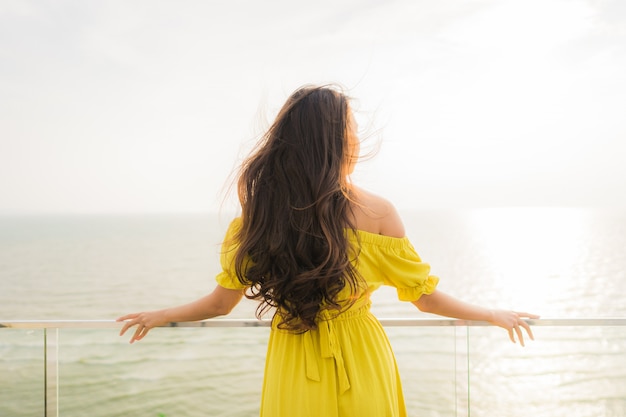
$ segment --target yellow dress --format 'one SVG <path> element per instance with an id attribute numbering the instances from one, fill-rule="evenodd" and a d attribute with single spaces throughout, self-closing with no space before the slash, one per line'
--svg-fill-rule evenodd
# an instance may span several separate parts
<path id="1" fill-rule="evenodd" d="M 433 293 L 439 278 L 429 275 L 430 266 L 422 261 L 407 238 L 397 238 L 361 231 L 351 232 L 347 236 L 355 246 L 360 245 L 359 255 L 355 265 L 366 284 L 356 302 L 341 313 L 321 311 L 317 330 L 298 334 L 277 328 L 274 319 L 268 344 L 260 416 L 265 417 L 401 417 L 406 415 L 400 377 L 391 346 L 381 324 L 370 312 L 370 294 L 382 285 L 396 286 L 399 299 L 403 301 L 415 301 L 423 294 Z M 232 222 L 227 232 L 221 258 L 223 271 L 216 277 L 218 284 L 226 288 L 235 289 L 246 288 L 238 281 L 233 269 L 234 254 L 232 237 L 242 224 L 239 218 Z"/>

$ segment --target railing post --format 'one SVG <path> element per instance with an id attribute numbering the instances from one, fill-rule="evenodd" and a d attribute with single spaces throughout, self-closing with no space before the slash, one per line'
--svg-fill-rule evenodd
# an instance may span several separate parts
<path id="1" fill-rule="evenodd" d="M 58 394 L 59 390 L 58 383 L 58 345 L 59 328 L 52 329 L 44 328 L 44 403 L 45 417 L 58 417 L 59 413 L 58 406 Z"/>
<path id="2" fill-rule="evenodd" d="M 469 326 L 455 326 L 454 331 L 454 365 L 455 417 L 470 417 L 470 359 Z"/>
<path id="3" fill-rule="evenodd" d="M 470 357 L 470 326 L 466 326 L 466 339 L 467 369 L 467 417 L 471 417 L 471 400 L 470 396 L 471 388 Z"/>

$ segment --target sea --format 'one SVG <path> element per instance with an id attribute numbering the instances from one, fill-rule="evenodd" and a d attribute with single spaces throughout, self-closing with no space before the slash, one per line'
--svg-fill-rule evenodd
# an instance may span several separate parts
<path id="1" fill-rule="evenodd" d="M 126 313 L 163 308 L 192 301 L 212 291 L 219 268 L 220 241 L 233 215 L 226 213 L 199 214 L 67 215 L 0 215 L 0 322 L 15 320 L 112 320 Z M 401 213 L 410 239 L 423 260 L 431 265 L 431 273 L 440 277 L 439 290 L 476 305 L 538 314 L 544 319 L 626 318 L 626 209 L 522 207 L 451 210 L 405 210 Z M 533 326 L 534 341 L 526 337 L 524 347 L 510 341 L 506 331 L 493 326 L 452 326 L 386 327 L 399 366 L 409 416 L 577 417 L 626 416 L 626 326 Z M 154 328 L 144 340 L 132 345 L 114 329 L 61 329 L 58 334 L 59 416 L 140 416 L 150 417 L 201 416 L 250 417 L 258 415 L 269 328 Z M 44 416 L 43 330 L 0 328 L 0 417 Z M 373 295 L 372 311 L 379 318 L 435 318 L 419 311 L 411 304 L 398 301 L 394 288 L 383 287 Z M 255 303 L 244 299 L 230 317 L 255 319 Z"/>

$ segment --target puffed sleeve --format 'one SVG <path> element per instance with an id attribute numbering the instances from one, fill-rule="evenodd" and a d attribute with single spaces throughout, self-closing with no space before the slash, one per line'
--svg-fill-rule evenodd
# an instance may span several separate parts
<path id="1" fill-rule="evenodd" d="M 430 294 L 434 292 L 439 281 L 438 277 L 430 275 L 430 265 L 422 261 L 407 237 L 395 240 L 390 244 L 380 248 L 379 258 L 378 261 L 384 284 L 396 287 L 399 300 L 404 301 L 415 301 L 419 299 L 422 294 Z"/>
<path id="2" fill-rule="evenodd" d="M 235 218 L 230 224 L 227 230 L 221 249 L 220 261 L 222 269 L 222 271 L 216 275 L 216 280 L 219 285 L 225 288 L 239 290 L 247 287 L 239 281 L 235 272 L 235 257 L 238 244 L 235 239 L 236 234 L 241 228 L 241 218 Z"/>

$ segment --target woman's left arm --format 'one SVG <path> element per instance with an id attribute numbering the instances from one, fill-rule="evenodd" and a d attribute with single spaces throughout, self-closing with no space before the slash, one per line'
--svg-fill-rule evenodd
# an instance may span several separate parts
<path id="1" fill-rule="evenodd" d="M 121 337 L 130 327 L 137 326 L 135 333 L 130 340 L 130 343 L 143 339 L 151 329 L 172 322 L 178 322 L 202 320 L 229 314 L 232 310 L 240 301 L 244 294 L 244 290 L 238 290 L 228 289 L 218 285 L 210 294 L 191 303 L 171 308 L 147 312 L 135 313 L 129 314 L 118 318 L 117 321 L 126 321 L 120 332 Z"/>
<path id="2" fill-rule="evenodd" d="M 411 302 L 421 311 L 443 316 L 467 320 L 486 321 L 503 328 L 507 330 L 511 341 L 515 344 L 515 335 L 516 333 L 521 345 L 524 346 L 524 340 L 521 328 L 524 328 L 531 340 L 535 340 L 530 327 L 523 318 L 537 319 L 539 316 L 529 313 L 503 310 L 488 309 L 461 301 L 441 291 L 436 290 L 431 294 L 424 294 L 418 300 Z"/>

